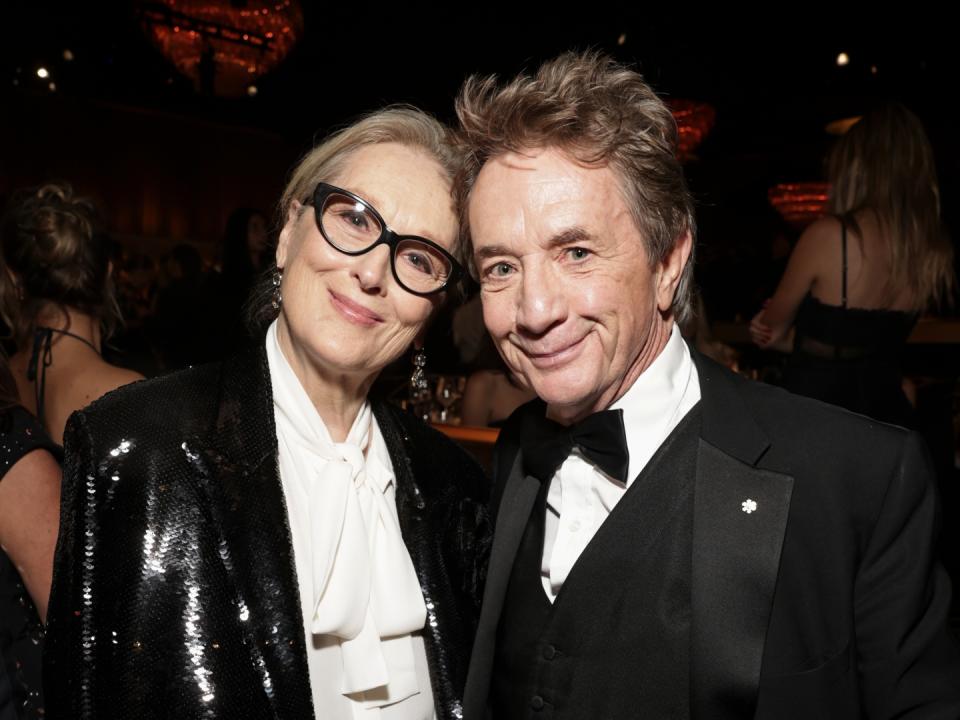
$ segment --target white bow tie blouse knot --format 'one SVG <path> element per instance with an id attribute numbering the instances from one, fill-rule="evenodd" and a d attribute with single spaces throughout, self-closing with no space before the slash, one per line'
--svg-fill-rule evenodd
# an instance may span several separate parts
<path id="1" fill-rule="evenodd" d="M 267 342 L 272 365 L 281 368 L 274 390 L 281 476 L 296 479 L 297 497 L 305 506 L 290 511 L 291 531 L 309 534 L 309 562 L 297 561 L 298 573 L 306 569 L 310 577 L 299 577 L 305 607 L 314 611 L 305 621 L 312 634 L 338 638 L 342 661 L 342 693 L 370 708 L 393 704 L 419 692 L 411 634 L 423 629 L 427 613 L 418 579 L 401 534 L 393 495 L 388 493 L 394 484 L 394 475 L 369 449 L 374 423 L 370 403 L 364 403 L 344 443 L 333 442 L 323 422 L 276 343 Z"/>

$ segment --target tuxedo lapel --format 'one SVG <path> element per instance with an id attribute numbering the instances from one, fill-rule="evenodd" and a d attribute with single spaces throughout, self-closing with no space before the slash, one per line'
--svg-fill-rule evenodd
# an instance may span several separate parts
<path id="1" fill-rule="evenodd" d="M 538 479 L 523 472 L 522 452 L 517 452 L 500 502 L 477 633 L 474 643 L 464 697 L 464 717 L 473 720 L 484 716 L 489 691 L 498 625 L 513 565 L 541 485 Z"/>
<path id="2" fill-rule="evenodd" d="M 695 487 L 692 589 L 691 674 L 691 709 L 693 718 L 715 720 L 751 717 L 755 707 L 763 653 L 791 497 L 793 477 L 756 467 L 770 444 L 737 390 L 736 383 L 743 381 L 694 352 L 701 388 L 703 417 Z"/>
<path id="3" fill-rule="evenodd" d="M 232 587 L 227 589 L 235 598 L 239 620 L 247 632 L 247 646 L 276 720 L 295 720 L 314 717 L 304 642 L 305 638 L 286 507 L 278 470 L 276 433 L 269 376 L 264 352 L 251 350 L 224 363 L 216 414 L 205 437 L 186 440 L 183 449 L 195 470 L 211 516 L 220 533 L 222 543 L 220 553 Z"/>

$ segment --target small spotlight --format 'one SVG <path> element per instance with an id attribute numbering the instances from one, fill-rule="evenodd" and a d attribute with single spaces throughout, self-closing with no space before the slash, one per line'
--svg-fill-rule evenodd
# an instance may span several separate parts
<path id="1" fill-rule="evenodd" d="M 36 73 L 39 78 L 44 79 L 49 78 L 49 72 L 45 67 L 41 67 L 37 69 Z"/>
<path id="2" fill-rule="evenodd" d="M 837 66 L 841 67 L 849 65 L 850 59 L 846 52 L 842 52 L 837 55 L 836 62 Z"/>
<path id="3" fill-rule="evenodd" d="M 65 61 L 69 62 L 73 61 L 75 57 L 72 51 L 68 48 L 63 50 L 62 56 Z"/>
<path id="4" fill-rule="evenodd" d="M 249 85 L 247 88 L 247 93 L 249 97 L 255 97 L 258 93 L 258 89 L 256 85 Z"/>
<path id="5" fill-rule="evenodd" d="M 55 92 L 56 90 L 56 84 L 53 82 L 48 83 L 48 87 L 51 92 Z"/>
<path id="6" fill-rule="evenodd" d="M 618 38 L 616 43 L 620 46 L 621 46 L 625 45 L 627 37 L 626 33 L 621 33 Z"/>
<path id="7" fill-rule="evenodd" d="M 872 65 L 870 69 L 871 74 L 875 75 L 878 73 L 878 69 L 876 65 Z"/>

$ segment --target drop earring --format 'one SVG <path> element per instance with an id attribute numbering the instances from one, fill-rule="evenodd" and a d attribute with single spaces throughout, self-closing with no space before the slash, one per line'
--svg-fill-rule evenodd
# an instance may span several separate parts
<path id="1" fill-rule="evenodd" d="M 272 281 L 273 285 L 273 294 L 271 304 L 274 310 L 279 310 L 282 304 L 281 284 L 282 272 L 281 268 L 276 268 Z"/>
<path id="2" fill-rule="evenodd" d="M 424 370 L 427 360 L 426 355 L 423 348 L 417 348 L 412 359 L 414 370 L 410 378 L 410 387 L 412 392 L 421 392 L 427 390 L 429 387 Z"/>

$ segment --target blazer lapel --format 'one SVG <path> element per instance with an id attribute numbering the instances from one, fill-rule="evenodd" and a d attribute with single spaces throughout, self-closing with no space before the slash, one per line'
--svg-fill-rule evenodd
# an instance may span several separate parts
<path id="1" fill-rule="evenodd" d="M 236 604 L 239 624 L 244 629 L 252 666 L 256 669 L 276 720 L 297 720 L 314 717 L 306 656 L 304 629 L 284 495 L 279 476 L 276 433 L 270 379 L 264 350 L 252 349 L 223 363 L 217 411 L 206 437 L 186 440 L 183 450 L 194 465 L 212 517 L 222 538 L 219 550 L 232 586 L 223 590 Z"/>
<path id="2" fill-rule="evenodd" d="M 464 719 L 474 720 L 484 716 L 489 692 L 497 629 L 514 561 L 542 483 L 537 478 L 524 474 L 521 451 L 516 455 L 500 502 L 478 626 L 473 648 L 464 696 Z"/>
<path id="3" fill-rule="evenodd" d="M 691 654 L 691 717 L 715 720 L 752 717 L 756 702 L 762 659 L 792 491 L 793 477 L 756 467 L 770 443 L 745 404 L 735 383 L 744 381 L 694 352 L 701 387 L 703 419 L 698 456 L 694 505 Z"/>

